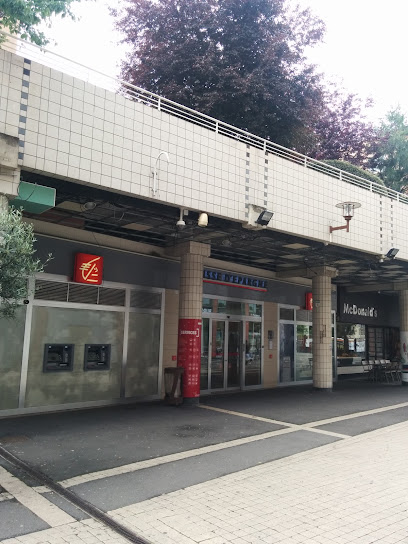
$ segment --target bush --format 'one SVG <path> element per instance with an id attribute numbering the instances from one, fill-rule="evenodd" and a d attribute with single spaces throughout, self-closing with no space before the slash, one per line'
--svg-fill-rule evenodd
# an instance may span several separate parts
<path id="1" fill-rule="evenodd" d="M 346 161 L 340 160 L 330 159 L 325 160 L 320 161 L 341 170 L 357 176 L 368 180 L 369 181 L 383 185 L 384 185 L 383 180 L 371 172 L 364 169 L 356 166 Z"/>
<path id="2" fill-rule="evenodd" d="M 0 317 L 14 318 L 16 309 L 28 295 L 28 279 L 43 270 L 43 265 L 39 260 L 34 257 L 35 250 L 33 246 L 35 241 L 32 224 L 22 222 L 22 212 L 12 207 L 4 209 L 0 209 Z"/>

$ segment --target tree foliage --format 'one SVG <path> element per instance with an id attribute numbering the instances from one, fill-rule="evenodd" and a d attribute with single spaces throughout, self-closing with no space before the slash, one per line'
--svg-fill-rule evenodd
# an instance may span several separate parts
<path id="1" fill-rule="evenodd" d="M 117 18 L 117 26 L 125 35 L 124 41 L 131 44 L 132 49 L 122 67 L 122 77 L 127 81 L 233 125 L 287 146 L 304 138 L 303 127 L 320 102 L 321 90 L 317 84 L 319 77 L 305 61 L 305 48 L 319 41 L 325 26 L 307 10 L 291 12 L 285 8 L 284 0 L 159 0 L 128 0 L 128 4 L 121 13 L 114 12 Z"/>
<path id="2" fill-rule="evenodd" d="M 327 160 L 323 160 L 324 163 L 339 169 L 343 171 L 347 172 L 381 185 L 385 185 L 384 184 L 383 180 L 376 175 L 370 171 L 366 170 L 351 163 L 343 160 L 335 160 L 329 159 Z"/>
<path id="3" fill-rule="evenodd" d="M 124 34 L 124 42 L 130 44 L 131 50 L 122 66 L 122 76 L 124 80 L 245 130 L 318 158 L 344 159 L 358 164 L 366 160 L 366 147 L 372 136 L 371 126 L 360 117 L 362 103 L 355 97 L 327 87 L 314 67 L 306 62 L 306 49 L 321 41 L 325 25 L 308 10 L 290 9 L 284 0 L 136 0 L 128 0 L 121 12 L 112 10 L 116 18 L 116 26 Z"/>
<path id="4" fill-rule="evenodd" d="M 398 191 L 405 190 L 408 183 L 408 121 L 405 115 L 399 108 L 395 108 L 388 113 L 385 120 L 382 122 L 378 132 L 378 143 L 374 154 L 371 160 L 371 166 L 384 181 L 385 185 Z"/>
<path id="5" fill-rule="evenodd" d="M 28 278 L 43 270 L 43 264 L 33 256 L 35 252 L 33 245 L 35 241 L 32 224 L 22 222 L 22 212 L 11 207 L 6 210 L 0 210 L 0 316 L 3 317 L 13 318 L 17 308 L 28 295 Z"/>
<path id="6" fill-rule="evenodd" d="M 360 167 L 368 167 L 371 156 L 378 142 L 378 133 L 376 128 L 367 118 L 365 113 L 372 105 L 371 101 L 365 102 L 355 94 L 347 92 L 335 85 L 330 85 L 325 88 L 323 95 L 323 105 L 316 119 L 312 121 L 310 128 L 311 137 L 308 141 L 308 146 L 303 152 L 319 160 L 329 159 L 345 161 Z"/>
<path id="7" fill-rule="evenodd" d="M 57 15 L 74 17 L 70 9 L 70 4 L 74 1 L 79 0 L 0 0 L 0 30 L 4 30 L 13 34 L 17 34 L 24 39 L 29 39 L 38 45 L 43 45 L 47 43 L 44 33 L 37 29 L 36 26 L 53 15 Z"/>

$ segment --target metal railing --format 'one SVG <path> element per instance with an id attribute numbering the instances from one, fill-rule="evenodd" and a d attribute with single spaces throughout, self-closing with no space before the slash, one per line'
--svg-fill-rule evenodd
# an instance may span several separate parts
<path id="1" fill-rule="evenodd" d="M 6 41 L 0 44 L 2 49 L 82 80 L 153 108 L 178 118 L 240 142 L 262 150 L 266 153 L 271 154 L 297 164 L 377 194 L 391 198 L 408 205 L 408 195 L 403 194 L 378 183 L 373 182 L 302 154 L 284 147 L 201 113 L 131 84 L 88 67 L 48 50 L 4 32 L 0 30 L 0 35 L 6 36 Z"/>

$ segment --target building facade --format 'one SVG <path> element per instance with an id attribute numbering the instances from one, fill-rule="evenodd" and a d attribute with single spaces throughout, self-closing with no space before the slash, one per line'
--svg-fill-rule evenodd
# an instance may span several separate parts
<path id="1" fill-rule="evenodd" d="M 398 359 L 408 333 L 406 300 L 408 273 L 408 239 L 404 220 L 408 199 L 400 194 L 308 158 L 131 86 L 119 93 L 86 82 L 36 60 L 36 49 L 19 54 L 0 49 L 2 86 L 0 108 L 0 189 L 10 203 L 24 208 L 25 220 L 32 222 L 37 236 L 36 250 L 41 260 L 52 254 L 44 273 L 31 280 L 30 295 L 14 321 L 2 321 L 0 339 L 0 407 L 3 415 L 163 398 L 165 366 L 184 366 L 184 396 L 192 402 L 212 392 L 264 388 L 311 382 L 318 388 L 331 390 L 334 380 L 350 366 L 358 372 L 362 358 Z M 361 204 L 347 229 L 332 230 L 345 221 L 337 207 L 341 201 Z M 49 190 L 56 196 L 52 205 L 44 204 Z M 385 257 L 390 248 L 398 249 L 397 259 Z M 268 221 L 262 225 L 263 212 L 270 212 Z"/>

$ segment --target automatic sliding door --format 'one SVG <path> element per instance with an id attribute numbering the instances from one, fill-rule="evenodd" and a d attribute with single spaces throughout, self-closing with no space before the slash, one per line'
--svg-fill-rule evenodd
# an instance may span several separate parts
<path id="1" fill-rule="evenodd" d="M 227 379 L 227 386 L 228 388 L 241 386 L 240 380 L 241 372 L 242 353 L 241 349 L 242 343 L 242 322 L 228 321 L 228 356 Z"/>
<path id="2" fill-rule="evenodd" d="M 225 322 L 213 320 L 211 327 L 211 361 L 210 365 L 211 381 L 211 389 L 224 389 L 224 368 L 225 346 Z"/>
<path id="3" fill-rule="evenodd" d="M 261 385 L 261 355 L 262 347 L 261 330 L 262 330 L 260 322 L 244 322 L 245 332 L 245 386 Z"/>

